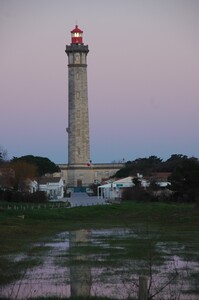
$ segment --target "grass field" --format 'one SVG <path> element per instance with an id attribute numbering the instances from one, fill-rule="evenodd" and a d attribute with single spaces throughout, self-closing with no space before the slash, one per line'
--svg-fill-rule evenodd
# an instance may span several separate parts
<path id="1" fill-rule="evenodd" d="M 35 242 L 42 238 L 53 234 L 57 232 L 69 230 L 76 230 L 84 228 L 109 228 L 117 226 L 122 227 L 130 227 L 136 223 L 151 224 L 149 225 L 157 224 L 160 228 L 164 225 L 164 230 L 186 231 L 191 233 L 198 232 L 199 224 L 199 209 L 196 209 L 194 206 L 185 204 L 176 205 L 161 203 L 139 203 L 127 202 L 120 205 L 97 206 L 87 207 L 79 207 L 67 209 L 65 208 L 42 208 L 33 210 L 29 209 L 24 210 L 19 204 L 19 210 L 1 208 L 0 215 L 0 238 L 1 242 L 0 255 L 7 253 L 19 252 L 27 248 L 30 243 Z M 22 214 L 25 218 L 21 218 Z"/>
<path id="2" fill-rule="evenodd" d="M 178 250 L 178 254 L 187 259 L 199 263 L 199 210 L 192 205 L 184 204 L 146 203 L 125 202 L 118 205 L 113 205 L 69 208 L 53 208 L 45 207 L 39 209 L 18 205 L 17 209 L 15 204 L 10 204 L 7 210 L 7 204 L 1 205 L 0 216 L 0 239 L 1 243 L 0 252 L 0 283 L 3 285 L 17 279 L 26 269 L 40 264 L 41 262 L 35 254 L 42 253 L 43 256 L 48 249 L 37 246 L 32 247 L 33 244 L 39 243 L 50 240 L 56 233 L 75 231 L 82 229 L 91 229 L 132 228 L 136 229 L 139 236 L 139 240 L 135 240 L 131 238 L 115 239 L 109 236 L 108 241 L 112 250 L 111 255 L 112 259 L 106 263 L 113 266 L 118 263 L 118 258 L 122 256 L 118 249 L 125 244 L 126 252 L 122 254 L 124 259 L 142 259 L 147 256 L 146 239 L 141 232 L 145 231 L 148 235 L 151 249 L 154 253 L 158 251 L 153 246 L 154 239 L 156 243 L 178 243 L 178 245 L 183 245 L 182 250 Z M 82 255 L 87 255 L 91 253 L 98 253 L 103 254 L 104 248 L 99 246 L 98 248 L 88 245 L 82 248 L 80 246 L 77 251 Z M 27 254 L 27 259 L 18 262 L 9 260 L 9 256 L 22 252 Z M 155 263 L 160 263 L 162 256 L 156 253 L 157 260 Z M 197 274 L 193 273 L 193 280 L 195 283 L 198 279 Z M 149 235 L 156 230 L 156 236 Z M 199 293 L 196 288 L 193 293 Z M 90 266 L 93 262 L 89 261 Z"/>

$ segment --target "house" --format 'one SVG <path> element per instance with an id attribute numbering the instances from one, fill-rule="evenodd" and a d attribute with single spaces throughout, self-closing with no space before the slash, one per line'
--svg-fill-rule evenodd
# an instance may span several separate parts
<path id="1" fill-rule="evenodd" d="M 38 189 L 38 182 L 35 180 L 28 179 L 26 180 L 27 192 L 31 193 L 35 193 Z"/>
<path id="2" fill-rule="evenodd" d="M 114 181 L 110 181 L 107 183 L 98 187 L 98 198 L 115 199 L 121 198 L 122 192 L 124 188 L 132 187 L 134 186 L 133 179 L 135 177 L 130 176 L 125 178 Z M 169 186 L 170 184 L 167 179 L 170 175 L 172 173 L 155 173 L 151 178 L 145 179 L 144 179 L 142 175 L 138 174 L 136 178 L 138 178 L 142 188 L 147 189 L 152 181 L 155 181 L 157 185 L 161 188 L 165 188 Z"/>
<path id="3" fill-rule="evenodd" d="M 45 177 L 40 178 L 38 186 L 38 190 L 46 192 L 48 198 L 51 199 L 62 199 L 64 196 L 64 183 L 62 178 L 60 177 L 47 177 L 43 176 Z"/>
<path id="4" fill-rule="evenodd" d="M 157 173 L 153 173 L 150 179 L 151 183 L 152 181 L 154 182 L 161 188 L 165 188 L 171 185 L 171 183 L 169 181 L 169 177 L 170 177 L 172 173 L 170 172 L 155 172 Z"/>
<path id="5" fill-rule="evenodd" d="M 125 178 L 110 182 L 110 181 L 107 183 L 98 187 L 98 198 L 103 198 L 112 199 L 121 198 L 121 193 L 123 188 L 127 187 L 131 187 L 134 185 L 132 180 L 133 178 L 134 177 L 130 176 L 126 178 Z"/>

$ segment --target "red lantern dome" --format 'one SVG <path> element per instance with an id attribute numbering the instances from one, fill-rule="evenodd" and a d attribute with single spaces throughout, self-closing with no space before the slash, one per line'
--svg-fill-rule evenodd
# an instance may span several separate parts
<path id="1" fill-rule="evenodd" d="M 83 31 L 77 27 L 79 26 L 77 25 L 76 24 L 75 29 L 74 28 L 71 32 L 71 43 L 74 44 L 83 44 L 83 39 L 82 37 Z"/>

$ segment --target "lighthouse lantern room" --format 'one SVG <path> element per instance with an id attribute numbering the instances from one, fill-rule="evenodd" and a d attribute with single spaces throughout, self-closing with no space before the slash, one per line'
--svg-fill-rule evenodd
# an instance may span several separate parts
<path id="1" fill-rule="evenodd" d="M 76 27 L 71 31 L 71 43 L 74 44 L 83 44 L 83 40 L 82 36 L 83 32 L 82 30 L 78 28 L 78 25 L 74 26 Z"/>

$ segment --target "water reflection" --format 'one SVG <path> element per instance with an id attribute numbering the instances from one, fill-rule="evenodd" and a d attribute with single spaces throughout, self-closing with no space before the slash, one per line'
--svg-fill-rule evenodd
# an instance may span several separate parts
<path id="1" fill-rule="evenodd" d="M 69 238 L 69 243 L 70 247 L 69 249 L 70 253 L 73 258 L 73 262 L 71 266 L 70 267 L 70 278 L 71 296 L 75 296 L 88 297 L 90 296 L 91 286 L 91 271 L 90 267 L 86 262 L 87 258 L 85 254 L 77 253 L 76 252 L 78 248 L 87 247 L 89 243 L 89 237 L 90 231 L 82 229 L 83 230 L 74 231 L 70 233 Z"/>
<path id="2" fill-rule="evenodd" d="M 22 272 L 20 278 L 12 283 L 5 286 L 0 287 L 0 298 L 5 299 L 13 299 L 24 300 L 30 297 L 50 297 L 69 298 L 69 296 L 87 298 L 90 296 L 105 297 L 111 297 L 114 299 L 136 299 L 138 294 L 138 287 L 137 287 L 139 275 L 144 275 L 148 265 L 152 273 L 151 290 L 153 294 L 163 286 L 173 274 L 173 271 L 177 270 L 179 275 L 175 281 L 173 281 L 159 294 L 153 299 L 167 299 L 194 300 L 198 299 L 198 294 L 194 295 L 192 291 L 198 292 L 198 283 L 199 265 L 196 254 L 189 261 L 185 260 L 186 248 L 183 243 L 177 243 L 174 235 L 172 241 L 168 241 L 154 240 L 151 246 L 149 237 L 144 230 L 141 230 L 139 225 L 139 228 L 118 228 L 98 230 L 81 230 L 70 232 L 64 232 L 55 236 L 52 241 L 31 246 L 31 257 L 26 253 L 10 257 L 10 262 L 18 262 L 27 263 L 27 269 Z M 152 253 L 158 258 L 158 262 L 153 261 L 153 256 L 150 262 L 147 258 L 147 249 L 146 245 L 150 245 Z M 42 261 L 37 267 L 29 268 L 29 261 L 33 257 Z M 198 242 L 194 238 L 195 244 L 190 244 L 193 254 L 197 249 Z M 156 232 L 152 232 L 150 236 L 155 236 Z"/>

